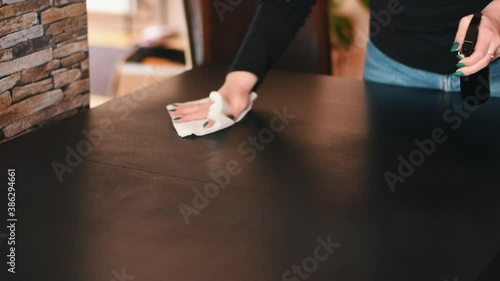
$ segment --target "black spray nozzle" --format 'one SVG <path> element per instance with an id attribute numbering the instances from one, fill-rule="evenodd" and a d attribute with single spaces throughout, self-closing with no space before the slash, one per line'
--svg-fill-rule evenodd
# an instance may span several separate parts
<path id="1" fill-rule="evenodd" d="M 465 39 L 462 45 L 461 51 L 460 53 L 467 57 L 471 55 L 474 51 L 476 43 L 478 38 L 479 28 L 481 22 L 482 14 L 480 13 L 475 13 L 468 28 Z"/>

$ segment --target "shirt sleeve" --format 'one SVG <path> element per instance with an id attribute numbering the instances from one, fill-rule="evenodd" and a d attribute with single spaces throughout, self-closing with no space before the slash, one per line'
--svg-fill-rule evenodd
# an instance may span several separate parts
<path id="1" fill-rule="evenodd" d="M 253 73 L 259 78 L 255 90 L 262 83 L 267 73 L 294 38 L 298 30 L 304 25 L 307 18 L 316 2 L 316 0 L 260 0 L 255 16 L 240 48 L 228 72 L 239 71 L 245 71 Z"/>

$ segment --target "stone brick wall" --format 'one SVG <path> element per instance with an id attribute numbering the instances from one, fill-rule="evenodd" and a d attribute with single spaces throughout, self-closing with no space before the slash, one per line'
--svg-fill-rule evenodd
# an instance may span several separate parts
<path id="1" fill-rule="evenodd" d="M 85 0 L 0 0 L 0 143 L 42 126 L 48 123 L 68 117 L 88 108 L 90 96 L 88 48 L 87 39 L 87 17 Z"/>

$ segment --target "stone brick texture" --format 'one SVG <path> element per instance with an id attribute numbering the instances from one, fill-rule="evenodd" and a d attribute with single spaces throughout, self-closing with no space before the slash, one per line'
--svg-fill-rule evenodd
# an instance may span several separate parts
<path id="1" fill-rule="evenodd" d="M 25 134 L 36 129 L 76 114 L 81 111 L 88 109 L 90 84 L 88 77 L 88 64 L 87 21 L 86 0 L 0 0 L 0 143 Z"/>

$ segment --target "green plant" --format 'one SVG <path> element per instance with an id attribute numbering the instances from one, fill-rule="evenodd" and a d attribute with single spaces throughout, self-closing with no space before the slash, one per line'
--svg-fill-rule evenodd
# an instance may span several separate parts
<path id="1" fill-rule="evenodd" d="M 360 0 L 361 4 L 366 8 L 369 9 L 370 1 L 368 0 Z"/>
<path id="2" fill-rule="evenodd" d="M 339 10 L 341 6 L 345 0 L 329 0 L 329 15 L 330 29 L 334 45 L 344 49 L 348 49 L 351 47 L 354 40 L 354 26 L 352 20 L 349 16 L 342 14 Z M 369 9 L 369 0 L 355 0 L 360 2 L 365 8 Z"/>

